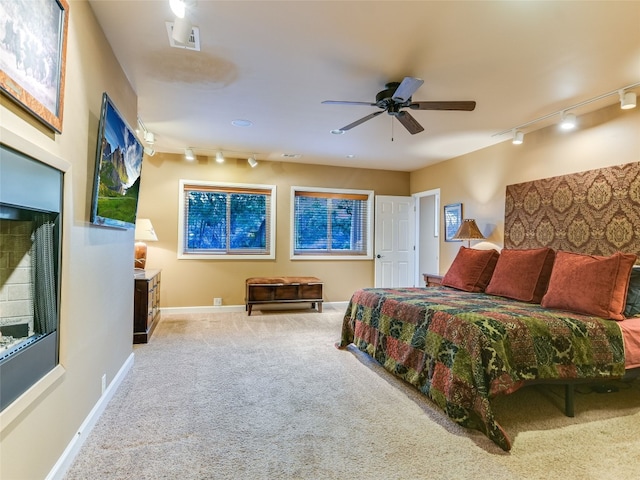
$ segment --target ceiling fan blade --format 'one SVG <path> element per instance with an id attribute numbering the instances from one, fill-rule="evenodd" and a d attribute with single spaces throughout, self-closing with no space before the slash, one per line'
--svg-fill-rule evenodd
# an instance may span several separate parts
<path id="1" fill-rule="evenodd" d="M 376 106 L 376 104 L 374 103 L 369 102 L 347 101 L 340 101 L 326 100 L 321 102 L 322 104 L 326 104 L 347 105 L 357 105 L 372 106 Z"/>
<path id="2" fill-rule="evenodd" d="M 424 82 L 424 80 L 418 78 L 412 77 L 405 77 L 396 90 L 393 95 L 392 100 L 398 102 L 402 103 L 408 101 L 415 92 Z"/>
<path id="3" fill-rule="evenodd" d="M 411 103 L 408 107 L 414 110 L 446 110 L 469 111 L 473 111 L 476 105 L 476 101 L 420 101 Z"/>
<path id="4" fill-rule="evenodd" d="M 398 120 L 412 135 L 421 132 L 425 130 L 415 119 L 410 113 L 404 111 L 400 111 L 396 116 Z"/>
<path id="5" fill-rule="evenodd" d="M 375 117 L 385 112 L 384 110 L 380 110 L 364 117 L 346 126 L 341 128 L 340 130 L 345 131 L 349 130 Z"/>

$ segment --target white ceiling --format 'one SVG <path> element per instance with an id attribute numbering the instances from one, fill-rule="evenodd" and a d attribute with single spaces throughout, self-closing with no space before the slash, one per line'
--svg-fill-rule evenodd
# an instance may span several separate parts
<path id="1" fill-rule="evenodd" d="M 258 160 L 284 161 L 410 171 L 510 139 L 510 134 L 494 134 L 640 81 L 640 1 L 407 1 L 225 1 L 197 0 L 187 15 L 200 30 L 201 52 L 170 48 L 165 22 L 174 20 L 167 0 L 89 0 L 93 10 L 138 97 L 138 112 L 147 129 L 156 135 L 155 151 L 178 153 L 190 146 L 199 155 L 213 156 L 218 148 L 232 158 L 255 154 Z M 401 81 L 406 75 L 425 79 L 412 100 L 476 100 L 477 106 L 474 112 L 410 111 L 426 130 L 412 136 L 392 117 L 384 113 L 339 136 L 329 133 L 377 110 L 374 106 L 321 105 L 322 100 L 375 101 L 375 96 L 389 81 Z M 617 94 L 578 109 L 577 114 L 618 102 Z M 251 127 L 234 127 L 231 120 L 244 118 L 254 123 Z M 522 129 L 526 132 L 553 122 L 553 118 Z M 300 158 L 287 160 L 282 154 L 300 154 Z"/>

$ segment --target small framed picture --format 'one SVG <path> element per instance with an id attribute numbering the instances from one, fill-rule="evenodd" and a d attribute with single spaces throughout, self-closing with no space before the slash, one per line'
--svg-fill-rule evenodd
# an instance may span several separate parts
<path id="1" fill-rule="evenodd" d="M 462 203 L 458 203 L 454 204 L 444 205 L 444 215 L 445 237 L 445 241 L 449 242 L 460 241 L 453 238 L 459 227 L 462 221 Z"/>

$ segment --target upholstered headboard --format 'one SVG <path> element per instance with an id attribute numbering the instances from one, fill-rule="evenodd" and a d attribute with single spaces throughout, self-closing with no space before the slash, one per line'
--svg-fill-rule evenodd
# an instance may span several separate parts
<path id="1" fill-rule="evenodd" d="M 506 186 L 505 221 L 505 248 L 534 248 L 546 246 L 559 250 L 599 255 L 609 255 L 618 251 L 640 255 L 640 162 L 627 164 Z"/>

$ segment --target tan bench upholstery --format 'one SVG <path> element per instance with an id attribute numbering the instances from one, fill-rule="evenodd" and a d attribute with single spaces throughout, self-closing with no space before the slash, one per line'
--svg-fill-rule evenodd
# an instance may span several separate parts
<path id="1" fill-rule="evenodd" d="M 254 304 L 301 303 L 311 303 L 312 308 L 317 306 L 318 312 L 322 312 L 323 292 L 323 284 L 321 280 L 315 277 L 252 277 L 246 279 L 246 309 L 250 316 Z"/>

